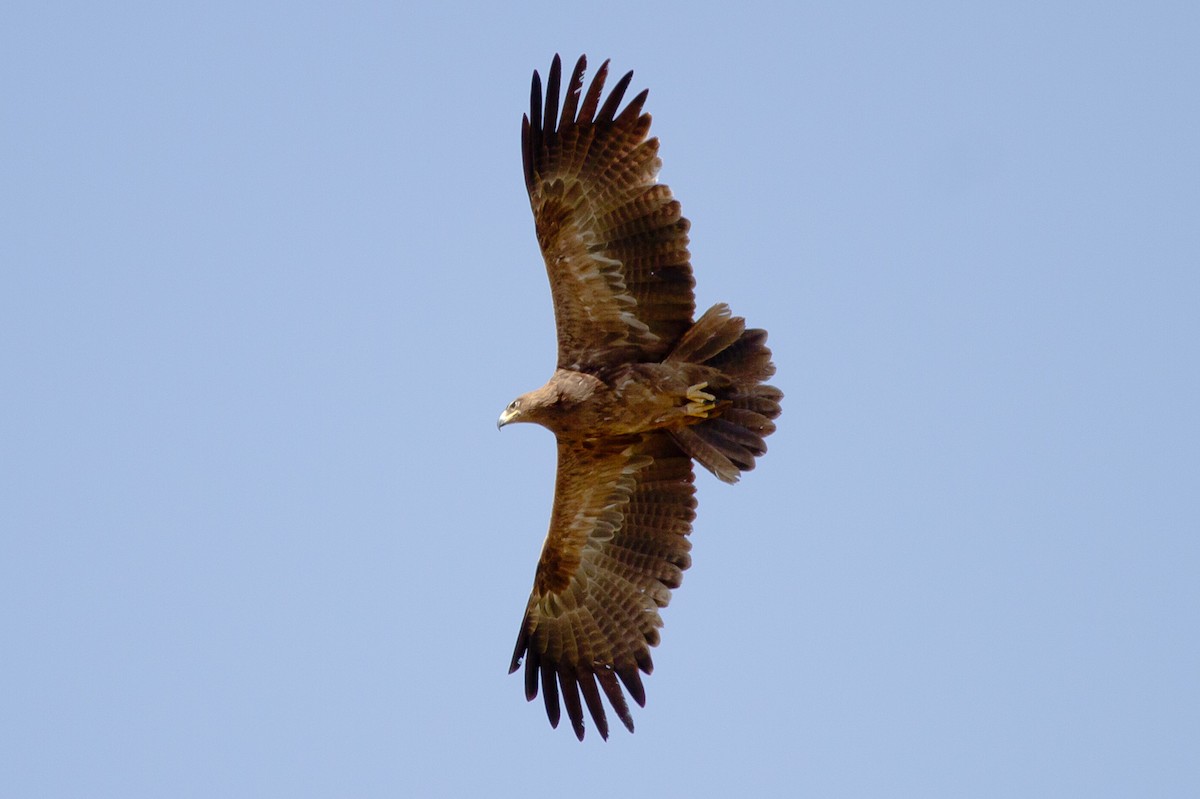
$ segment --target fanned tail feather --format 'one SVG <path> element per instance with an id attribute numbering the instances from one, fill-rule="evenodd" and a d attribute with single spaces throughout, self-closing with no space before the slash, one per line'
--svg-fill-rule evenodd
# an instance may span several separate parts
<path id="1" fill-rule="evenodd" d="M 754 469 L 755 459 L 766 453 L 765 438 L 776 430 L 773 420 L 779 416 L 782 393 L 778 388 L 763 383 L 775 373 L 765 329 L 746 329 L 744 319 L 732 316 L 728 305 L 718 304 L 709 309 L 680 339 L 665 360 L 669 362 L 697 364 L 718 370 L 722 379 L 710 381 L 709 389 L 716 397 L 716 412 L 709 418 L 688 426 L 671 430 L 671 434 L 680 448 L 724 482 L 735 483 L 742 472 Z"/>

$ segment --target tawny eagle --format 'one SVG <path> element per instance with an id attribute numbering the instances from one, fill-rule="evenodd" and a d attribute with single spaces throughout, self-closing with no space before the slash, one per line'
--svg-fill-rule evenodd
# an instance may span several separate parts
<path id="1" fill-rule="evenodd" d="M 547 384 L 512 401 L 497 423 L 536 422 L 557 436 L 557 475 L 551 520 L 511 663 L 511 672 L 525 659 L 525 696 L 532 701 L 540 689 L 551 724 L 557 726 L 563 704 L 578 738 L 584 739 L 584 703 L 603 738 L 608 726 L 600 690 L 631 733 L 634 725 L 620 683 L 640 706 L 646 701 L 640 672 L 652 672 L 651 648 L 659 643 L 660 614 L 690 563 L 688 538 L 695 512 L 692 459 L 729 484 L 766 452 L 764 438 L 774 431 L 783 393 L 764 383 L 774 372 L 764 330 L 750 329 L 723 304 L 714 305 L 696 321 L 687 221 L 668 187 L 655 181 L 660 167 L 657 138 L 648 138 L 651 116 L 643 112 L 646 90 L 618 111 L 633 74 L 622 76 L 601 106 L 607 60 L 582 93 L 586 59 L 581 56 L 570 76 L 560 113 L 561 61 L 554 56 L 543 97 L 540 75 L 533 73 L 530 112 L 521 125 L 524 175 L 553 297 L 558 341 L 557 368 Z"/>

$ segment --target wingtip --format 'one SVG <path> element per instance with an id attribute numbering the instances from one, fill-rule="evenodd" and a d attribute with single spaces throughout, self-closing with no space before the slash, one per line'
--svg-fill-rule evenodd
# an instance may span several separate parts
<path id="1" fill-rule="evenodd" d="M 511 660 L 509 674 L 514 673 L 520 666 L 523 658 L 528 650 L 529 634 L 529 623 L 528 614 L 522 621 L 514 648 Z M 532 652 L 530 656 L 532 660 Z"/>
<path id="2" fill-rule="evenodd" d="M 556 729 L 561 718 L 561 706 L 557 684 L 553 670 L 546 664 L 542 664 L 542 690 L 544 703 L 548 718 L 552 727 Z"/>
<path id="3" fill-rule="evenodd" d="M 535 69 L 532 76 L 530 96 L 530 109 L 529 118 L 532 124 L 536 126 L 540 124 L 542 116 L 542 83 L 540 73 Z"/>
<path id="4" fill-rule="evenodd" d="M 558 108 L 561 78 L 561 59 L 558 54 L 555 54 L 547 77 L 545 89 L 544 114 L 542 129 L 550 134 L 558 130 Z"/>
<path id="5" fill-rule="evenodd" d="M 640 707 L 644 707 L 646 699 L 644 687 L 641 680 L 640 675 L 636 667 L 625 667 L 616 669 L 617 675 L 629 694 Z"/>
<path id="6" fill-rule="evenodd" d="M 607 98 L 596 116 L 596 122 L 611 123 L 615 117 L 633 76 L 632 70 L 623 75 L 619 81 L 613 86 Z"/>

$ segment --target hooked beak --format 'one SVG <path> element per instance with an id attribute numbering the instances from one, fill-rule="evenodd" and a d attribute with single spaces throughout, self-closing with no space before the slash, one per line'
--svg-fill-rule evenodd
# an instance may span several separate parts
<path id="1" fill-rule="evenodd" d="M 515 419 L 519 414 L 518 410 L 510 407 L 505 409 L 505 410 L 499 417 L 497 424 L 497 428 L 498 430 Z"/>

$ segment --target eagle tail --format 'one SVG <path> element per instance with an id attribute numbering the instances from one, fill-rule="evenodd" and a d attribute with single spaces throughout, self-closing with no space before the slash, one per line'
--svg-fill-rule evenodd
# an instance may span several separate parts
<path id="1" fill-rule="evenodd" d="M 727 304 L 718 304 L 709 309 L 681 338 L 664 361 L 700 365 L 719 371 L 719 378 L 709 381 L 708 389 L 715 396 L 713 413 L 703 421 L 669 431 L 680 448 L 724 482 L 735 483 L 742 472 L 754 469 L 755 459 L 766 453 L 765 438 L 776 430 L 773 420 L 779 416 L 782 391 L 765 383 L 775 372 L 765 330 L 747 329 L 743 318 L 733 316 Z"/>

